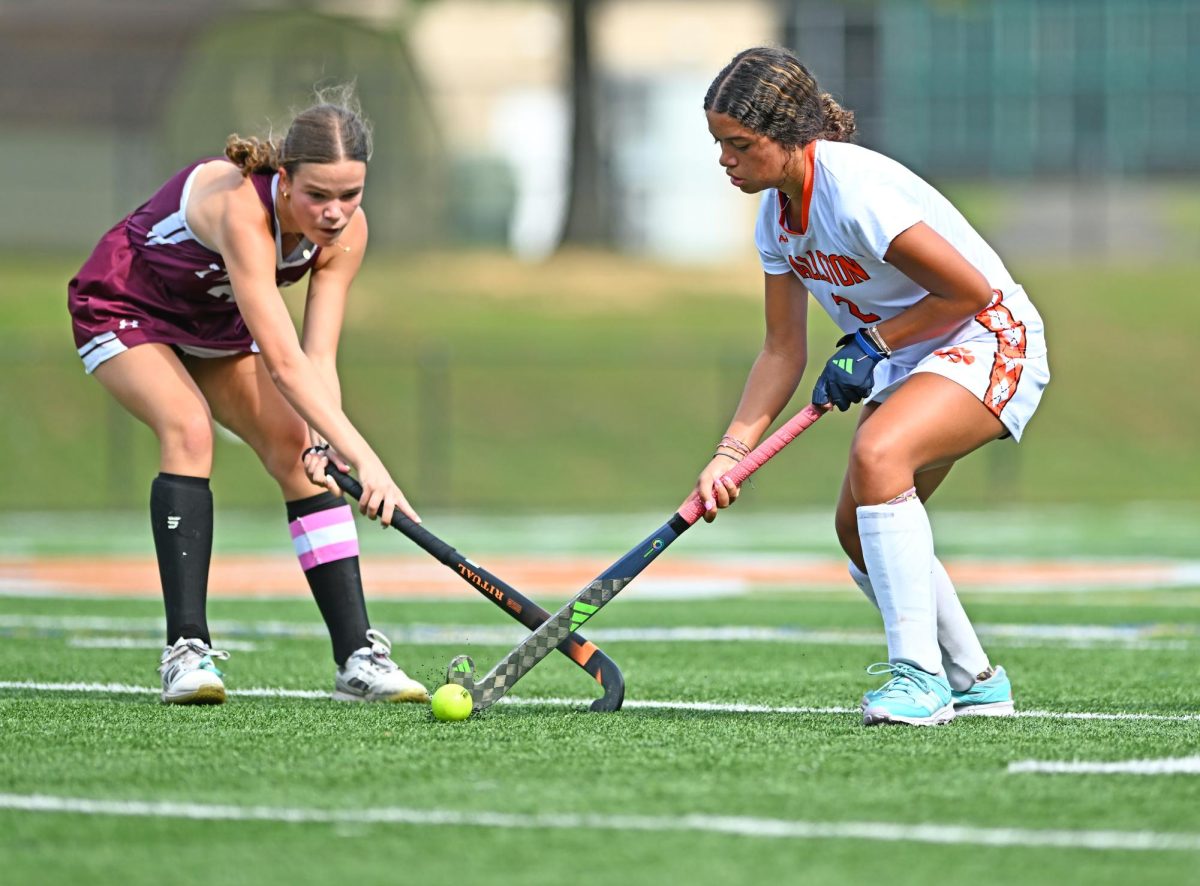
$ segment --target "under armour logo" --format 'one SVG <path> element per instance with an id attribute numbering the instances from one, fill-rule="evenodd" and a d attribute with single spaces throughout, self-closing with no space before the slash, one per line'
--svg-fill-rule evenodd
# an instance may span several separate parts
<path id="1" fill-rule="evenodd" d="M 119 328 L 123 330 L 127 328 L 138 328 L 139 320 L 128 320 L 122 319 L 119 323 Z"/>
<path id="2" fill-rule="evenodd" d="M 181 522 L 181 517 L 177 515 L 168 515 L 167 520 L 167 528 L 173 530 L 177 529 Z"/>

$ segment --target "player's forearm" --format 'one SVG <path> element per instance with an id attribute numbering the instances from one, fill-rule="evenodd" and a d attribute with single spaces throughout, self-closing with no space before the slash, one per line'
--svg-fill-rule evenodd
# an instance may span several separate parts
<path id="1" fill-rule="evenodd" d="M 301 417 L 355 467 L 360 467 L 364 460 L 374 457 L 373 450 L 342 411 L 336 388 L 332 388 L 311 360 L 299 351 L 293 355 L 271 358 L 264 355 L 273 382 Z"/>
<path id="2" fill-rule="evenodd" d="M 930 339 L 954 329 L 981 311 L 990 302 L 991 292 L 983 293 L 970 291 L 959 295 L 947 296 L 931 293 L 899 314 L 878 324 L 877 329 L 884 342 L 894 351 Z"/>
<path id="3" fill-rule="evenodd" d="M 342 404 L 342 398 L 339 379 L 335 357 L 320 357 L 310 356 L 311 362 L 328 389 L 336 405 L 340 408 Z"/>
<path id="4" fill-rule="evenodd" d="M 791 399 L 805 370 L 806 356 L 802 354 L 793 354 L 765 349 L 758 356 L 749 374 L 740 401 L 726 433 L 752 447 L 756 444 Z"/>
<path id="5" fill-rule="evenodd" d="M 918 302 L 878 325 L 877 330 L 886 345 L 894 350 L 912 345 L 937 336 L 957 327 L 984 309 L 993 297 L 991 286 L 982 273 L 965 259 L 954 247 L 924 223 L 919 223 L 895 237 L 885 255 L 884 259 L 929 293 Z"/>

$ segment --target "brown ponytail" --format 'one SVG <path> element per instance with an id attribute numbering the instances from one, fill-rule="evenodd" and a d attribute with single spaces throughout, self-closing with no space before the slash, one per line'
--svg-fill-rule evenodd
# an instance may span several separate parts
<path id="1" fill-rule="evenodd" d="M 280 165 L 279 149 L 272 140 L 261 141 L 255 137 L 243 137 L 234 132 L 226 139 L 225 156 L 240 169 L 244 176 L 262 172 L 272 172 L 278 169 Z"/>
<path id="2" fill-rule="evenodd" d="M 227 138 L 225 156 L 247 176 L 253 173 L 272 172 L 284 168 L 292 175 L 303 163 L 330 163 L 346 160 L 368 161 L 373 151 L 372 127 L 361 111 L 353 82 L 315 90 L 315 103 L 295 115 L 283 139 L 278 142 L 269 135 L 265 140 L 232 134 Z"/>

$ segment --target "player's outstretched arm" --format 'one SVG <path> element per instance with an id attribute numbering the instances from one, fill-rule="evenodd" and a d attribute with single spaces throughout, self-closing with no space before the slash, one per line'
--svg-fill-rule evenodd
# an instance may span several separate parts
<path id="1" fill-rule="evenodd" d="M 204 198 L 224 202 L 211 231 L 205 232 L 224 258 L 238 307 L 262 354 L 271 378 L 282 394 L 312 428 L 316 429 L 356 471 L 365 491 L 359 509 L 373 519 L 378 516 L 387 524 L 395 507 L 415 521 L 419 519 L 377 455 L 341 410 L 339 399 L 301 346 L 293 322 L 275 284 L 275 245 L 251 182 L 245 181 L 234 188 Z"/>
<path id="2" fill-rule="evenodd" d="M 704 519 L 711 523 L 719 509 L 727 507 L 739 497 L 737 485 L 718 480 L 755 445 L 790 400 L 804 372 L 807 356 L 807 291 L 794 274 L 764 274 L 766 332 L 763 346 L 750 371 L 740 400 L 730 424 L 698 478 L 694 490 L 705 508 Z"/>

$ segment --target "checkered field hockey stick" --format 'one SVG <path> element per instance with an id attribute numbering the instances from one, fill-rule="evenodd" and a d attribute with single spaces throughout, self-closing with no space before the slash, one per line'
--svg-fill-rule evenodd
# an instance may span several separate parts
<path id="1" fill-rule="evenodd" d="M 477 679 L 471 657 L 459 655 L 449 664 L 447 681 L 465 687 L 472 695 L 474 712 L 486 710 L 506 694 L 512 686 L 574 631 L 578 629 L 612 599 L 670 545 L 704 514 L 703 506 L 697 493 L 693 494 L 669 520 L 622 557 L 531 633 L 481 679 Z M 823 411 L 810 404 L 755 448 L 722 477 L 731 479 L 739 486 L 752 474 L 822 416 Z"/>
<path id="2" fill-rule="evenodd" d="M 532 631 L 540 627 L 550 616 L 547 611 L 492 573 L 474 563 L 424 527 L 395 509 L 391 521 L 392 526 L 454 572 L 498 607 Z M 623 676 L 617 665 L 593 643 L 569 629 L 554 646 L 595 679 L 603 689 L 603 695 L 592 702 L 590 710 L 597 712 L 609 712 L 619 710 L 623 702 L 625 687 Z M 324 470 L 347 494 L 356 499 L 362 498 L 363 489 L 357 480 L 330 464 Z"/>

